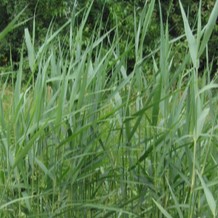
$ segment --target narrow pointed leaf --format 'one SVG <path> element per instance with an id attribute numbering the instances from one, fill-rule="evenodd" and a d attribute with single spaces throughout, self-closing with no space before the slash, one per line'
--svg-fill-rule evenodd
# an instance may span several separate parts
<path id="1" fill-rule="evenodd" d="M 203 188 L 207 201 L 207 202 L 214 217 L 215 217 L 216 213 L 216 203 L 214 198 L 213 195 L 210 190 L 206 184 L 204 180 L 200 174 L 201 173 L 197 172 L 199 178 L 201 182 L 201 184 Z"/>

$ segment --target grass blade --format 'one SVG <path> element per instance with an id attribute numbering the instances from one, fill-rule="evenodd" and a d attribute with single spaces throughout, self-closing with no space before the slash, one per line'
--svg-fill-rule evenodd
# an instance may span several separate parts
<path id="1" fill-rule="evenodd" d="M 218 1 L 216 1 L 213 9 L 209 18 L 208 22 L 205 27 L 204 34 L 201 44 L 199 51 L 199 52 L 198 56 L 200 57 L 204 50 L 208 42 L 214 28 L 214 27 L 216 24 L 217 19 L 218 15 Z"/>
<path id="2" fill-rule="evenodd" d="M 185 12 L 181 3 L 181 1 L 179 1 L 180 6 L 183 20 L 184 24 L 185 32 L 188 43 L 189 49 L 190 54 L 192 61 L 193 64 L 196 69 L 198 68 L 198 55 L 197 57 L 198 49 L 197 40 L 195 38 L 189 25 L 188 19 L 187 18 Z"/>
<path id="3" fill-rule="evenodd" d="M 198 176 L 201 182 L 201 184 L 203 188 L 207 201 L 207 202 L 212 213 L 214 218 L 216 217 L 216 203 L 214 198 L 210 190 L 204 181 L 204 180 L 198 171 L 197 172 Z"/>
<path id="4" fill-rule="evenodd" d="M 16 27 L 15 25 L 19 18 L 23 13 L 25 11 L 26 7 L 11 21 L 7 26 L 6 26 L 2 32 L 0 32 L 0 41 L 6 37 L 8 33 L 9 33 Z"/>
<path id="5" fill-rule="evenodd" d="M 32 72 L 33 74 L 34 70 L 35 60 L 35 55 L 34 46 L 31 41 L 32 41 L 30 36 L 29 31 L 26 27 L 25 29 L 25 39 L 27 47 L 28 53 L 29 65 Z"/>
<path id="6" fill-rule="evenodd" d="M 162 213 L 165 217 L 170 218 L 172 218 L 172 216 L 161 206 L 158 202 L 153 199 L 153 201 Z"/>

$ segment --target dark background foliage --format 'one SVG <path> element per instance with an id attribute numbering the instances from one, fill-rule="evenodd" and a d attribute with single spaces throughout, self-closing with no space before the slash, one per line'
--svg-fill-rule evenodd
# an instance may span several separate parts
<path id="1" fill-rule="evenodd" d="M 0 47 L 1 51 L 0 56 L 0 66 L 8 65 L 11 57 L 14 63 L 19 60 L 19 53 L 23 40 L 24 27 L 28 27 L 31 31 L 33 22 L 32 19 L 35 13 L 36 17 L 36 38 L 38 43 L 42 40 L 52 19 L 56 27 L 57 27 L 64 23 L 71 15 L 72 10 L 75 2 L 77 11 L 87 8 L 91 0 L 82 0 L 78 1 L 66 0 L 13 0 L 0 0 L 0 31 L 12 20 L 15 15 L 19 13 L 22 9 L 26 7 L 25 12 L 21 18 L 23 21 L 30 19 L 25 24 L 19 27 L 2 42 L 0 42 Z M 102 31 L 107 31 L 117 25 L 122 37 L 120 45 L 121 51 L 125 47 L 127 40 L 133 38 L 134 32 L 134 9 L 137 17 L 146 2 L 143 0 L 94 0 L 88 21 L 87 32 L 93 30 L 97 20 L 103 20 Z M 160 0 L 164 21 L 165 22 L 169 21 L 170 37 L 176 37 L 180 35 L 184 32 L 183 24 L 178 0 Z M 147 49 L 145 45 L 145 54 L 146 50 L 158 43 L 159 32 L 159 28 L 158 28 L 160 20 L 159 15 L 159 5 L 157 0 L 156 2 L 155 11 L 151 27 L 145 41 L 150 43 Z M 186 11 L 192 28 L 196 27 L 199 0 L 181 0 Z M 210 50 L 210 57 L 215 59 L 214 70 L 217 66 L 217 56 L 216 52 L 218 48 L 217 38 L 218 30 L 217 25 L 208 46 Z M 207 1 L 202 1 L 202 22 L 204 25 L 207 21 L 214 4 L 214 0 L 209 0 Z M 129 55 L 129 59 L 130 65 L 134 65 L 134 51 L 132 50 Z M 204 58 L 202 63 L 200 68 L 204 68 Z M 113 40 L 114 33 L 112 31 L 111 40 Z"/>

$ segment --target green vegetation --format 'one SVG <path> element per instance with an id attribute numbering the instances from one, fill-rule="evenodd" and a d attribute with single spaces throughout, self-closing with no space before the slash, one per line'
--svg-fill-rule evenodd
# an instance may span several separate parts
<path id="1" fill-rule="evenodd" d="M 216 92 L 218 87 L 217 76 L 212 67 L 213 58 L 210 54 L 209 43 L 216 25 L 218 14 L 218 2 L 215 3 L 205 25 L 201 21 L 201 4 L 197 11 L 197 23 L 193 27 L 181 3 L 179 5 L 184 31 L 173 38 L 170 34 L 170 27 L 162 18 L 162 11 L 157 9 L 155 0 L 149 0 L 139 11 L 135 8 L 132 24 L 133 31 L 125 39 L 120 24 L 115 22 L 108 28 L 104 28 L 104 21 L 97 20 L 90 30 L 89 16 L 92 16 L 92 4 L 80 11 L 73 13 L 69 20 L 59 25 L 50 24 L 43 40 L 36 41 L 37 22 L 34 18 L 32 28 L 24 28 L 24 44 L 20 49 L 20 58 L 17 71 L 5 68 L 1 70 L 0 79 L 0 217 L 168 217 L 190 218 L 195 217 L 217 217 L 218 176 L 217 172 L 218 156 L 218 132 L 217 113 L 218 98 Z M 23 10 L 0 34 L 0 40 L 6 40 L 10 31 L 17 26 L 17 18 L 24 16 Z M 157 33 L 157 28 L 160 36 L 151 43 L 148 41 L 150 34 Z M 205 67 L 200 71 L 201 59 L 205 60 Z M 158 21 L 156 13 L 160 14 L 158 28 L 154 24 Z M 135 61 L 129 63 L 130 59 Z"/>

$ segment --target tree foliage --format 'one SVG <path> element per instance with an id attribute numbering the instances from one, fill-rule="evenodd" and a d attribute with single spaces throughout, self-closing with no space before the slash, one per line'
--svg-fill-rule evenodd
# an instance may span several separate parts
<path id="1" fill-rule="evenodd" d="M 86 8 L 93 1 L 89 0 L 72 1 L 70 0 L 34 0 L 30 1 L 26 0 L 0 0 L 0 20 L 1 18 L 0 31 L 4 28 L 9 21 L 25 7 L 27 7 L 25 13 L 22 18 L 24 20 L 31 19 L 24 25 L 31 30 L 33 22 L 32 19 L 35 14 L 36 18 L 36 36 L 38 41 L 43 38 L 52 19 L 53 19 L 56 26 L 60 25 L 70 18 L 73 8 L 76 4 L 76 10 L 77 12 Z M 103 24 L 102 27 L 102 31 L 109 30 L 116 26 L 118 30 L 122 33 L 121 49 L 124 49 L 128 40 L 131 39 L 135 31 L 134 26 L 135 18 L 137 18 L 145 3 L 150 1 L 136 0 L 95 0 L 93 3 L 88 21 L 87 32 L 87 37 L 90 36 L 88 32 L 93 30 L 97 20 L 101 20 Z M 178 0 L 162 0 L 160 1 L 164 22 L 169 22 L 169 28 L 171 37 L 178 37 L 183 31 L 183 24 Z M 10 54 L 10 48 L 12 51 L 12 59 L 17 62 L 19 58 L 19 50 L 21 47 L 23 40 L 23 28 L 22 26 L 7 38 L 7 41 L 1 43 L 0 65 L 4 65 L 8 63 Z M 159 24 L 160 20 L 159 15 L 159 2 L 156 0 L 155 12 L 153 16 L 152 25 L 150 25 L 149 33 L 146 39 L 146 42 L 156 44 L 156 40 L 159 35 Z M 195 30 L 197 23 L 195 14 L 196 15 L 198 10 L 199 2 L 198 0 L 182 0 L 182 3 L 187 13 L 191 25 Z M 202 1 L 202 23 L 205 24 L 214 5 L 214 0 L 209 0 L 207 1 Z M 218 50 L 216 36 L 218 32 L 218 28 L 216 27 L 209 45 L 211 53 L 210 56 L 215 58 L 217 62 L 216 50 Z M 132 62 L 134 62 L 133 51 L 129 55 Z M 111 40 L 113 39 L 114 31 L 111 35 Z"/>

